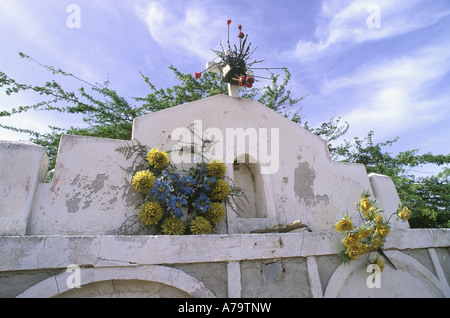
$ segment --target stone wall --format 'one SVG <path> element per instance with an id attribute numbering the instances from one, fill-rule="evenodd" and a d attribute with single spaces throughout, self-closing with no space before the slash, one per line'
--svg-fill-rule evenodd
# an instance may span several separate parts
<path id="1" fill-rule="evenodd" d="M 247 298 L 288 297 L 449 297 L 449 265 L 448 230 L 395 230 L 386 244 L 385 251 L 398 270 L 387 264 L 380 276 L 380 288 L 368 288 L 367 281 L 371 274 L 367 272 L 368 262 L 363 258 L 344 266 L 336 254 L 341 236 L 334 232 L 309 232 L 278 234 L 245 234 L 175 237 L 152 236 L 40 236 L 0 237 L 0 297 L 102 297 L 106 296 L 179 297 L 243 297 Z M 71 263 L 80 266 L 80 288 L 69 288 L 67 282 L 73 273 L 66 269 Z"/>
<path id="2" fill-rule="evenodd" d="M 344 267 L 337 256 L 342 236 L 330 228 L 347 211 L 357 223 L 359 218 L 354 209 L 363 191 L 369 191 L 389 217 L 396 210 L 399 200 L 392 179 L 375 173 L 368 176 L 363 165 L 331 161 L 325 141 L 257 102 L 220 95 L 137 118 L 133 128 L 133 141 L 168 151 L 182 142 L 195 142 L 196 135 L 219 143 L 213 154 L 227 164 L 227 176 L 247 190 L 251 204 L 236 213 L 227 205 L 227 214 L 216 235 L 194 236 L 125 236 L 111 235 L 128 217 L 133 215 L 142 198 L 131 186 L 133 158 L 127 159 L 115 150 L 127 141 L 62 135 L 53 180 L 45 184 L 48 161 L 44 148 L 25 142 L 0 143 L 0 297 L 122 297 L 131 296 L 154 297 L 376 297 L 407 296 L 448 297 L 450 232 L 444 229 L 426 230 L 410 230 L 406 223 L 394 221 L 385 249 L 398 270 L 387 265 L 381 276 L 381 288 L 369 288 L 366 259 L 361 258 Z M 247 234 L 253 230 L 301 219 L 312 230 L 281 234 Z M 67 270 L 72 263 L 79 268 L 81 288 L 72 288 L 68 281 L 72 272 Z M 186 140 L 186 133 L 191 131 L 193 140 Z"/>

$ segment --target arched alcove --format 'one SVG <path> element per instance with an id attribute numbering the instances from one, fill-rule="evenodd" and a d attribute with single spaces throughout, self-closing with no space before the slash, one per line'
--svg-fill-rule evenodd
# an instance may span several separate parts
<path id="1" fill-rule="evenodd" d="M 236 186 L 244 189 L 248 200 L 241 204 L 237 208 L 237 218 L 267 218 L 267 204 L 266 195 L 264 187 L 264 181 L 261 172 L 260 166 L 257 161 L 252 158 L 247 154 L 236 159 L 233 165 L 233 178 Z"/>
<path id="2" fill-rule="evenodd" d="M 82 268 L 80 272 L 80 278 L 81 284 L 80 288 L 69 288 L 67 282 L 70 274 L 65 272 L 53 277 L 47 279 L 31 287 L 21 294 L 16 297 L 20 298 L 41 298 L 64 297 L 135 297 L 138 295 L 142 297 L 151 297 L 158 293 L 160 297 L 184 297 L 207 298 L 216 298 L 215 294 L 200 281 L 194 277 L 180 270 L 170 267 L 162 266 L 144 265 L 146 266 L 126 267 Z"/>
<path id="3" fill-rule="evenodd" d="M 177 288 L 160 283 L 140 280 L 131 280 L 115 279 L 105 281 L 93 282 L 82 286 L 82 288 L 74 288 L 54 297 L 56 298 L 192 298 L 191 295 Z"/>
<path id="4" fill-rule="evenodd" d="M 410 256 L 399 251 L 389 250 L 387 253 L 392 262 L 396 265 L 397 269 L 392 268 L 386 261 L 384 270 L 380 274 L 379 288 L 374 287 L 370 288 L 367 283 L 371 272 L 367 270 L 368 264 L 365 257 L 347 264 L 340 265 L 330 279 L 323 297 L 332 298 L 345 298 L 349 297 L 374 298 L 418 298 L 448 297 L 448 291 L 436 276 L 435 276 L 419 262 Z"/>

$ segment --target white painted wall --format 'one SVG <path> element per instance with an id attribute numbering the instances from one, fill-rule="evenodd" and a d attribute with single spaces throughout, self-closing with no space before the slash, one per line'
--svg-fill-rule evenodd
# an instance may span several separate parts
<path id="1" fill-rule="evenodd" d="M 221 226 L 222 232 L 237 233 L 247 233 L 258 228 L 300 220 L 314 231 L 330 230 L 332 226 L 347 211 L 353 216 L 355 221 L 360 220 L 354 208 L 363 191 L 370 190 L 389 212 L 399 200 L 391 180 L 387 177 L 374 175 L 369 178 L 363 165 L 335 162 L 330 159 L 326 143 L 318 137 L 256 101 L 219 95 L 147 115 L 136 119 L 133 128 L 133 138 L 142 144 L 169 151 L 182 139 L 177 132 L 191 128 L 200 136 L 222 142 L 221 160 L 227 163 L 229 177 L 233 178 L 233 161 L 245 157 L 258 160 L 252 175 L 256 183 L 253 201 L 259 203 L 251 208 L 265 211 L 252 211 L 256 218 L 241 218 L 233 212 L 228 214 L 228 227 Z M 28 234 L 51 234 L 90 235 L 107 233 L 118 228 L 125 219 L 135 212 L 135 207 L 139 204 L 140 196 L 131 186 L 132 173 L 124 170 L 132 165 L 132 160 L 127 161 L 115 149 L 126 141 L 77 136 L 62 136 L 53 180 L 50 184 L 38 183 L 37 175 L 41 183 L 46 159 L 37 159 L 44 154 L 42 149 L 28 145 L 30 159 L 12 146 L 3 145 L 4 166 L 2 178 L 6 180 L 1 215 L 12 223 L 23 232 L 28 220 Z M 16 196 L 21 190 L 26 198 L 20 213 L 9 207 L 16 202 Z M 20 173 L 25 184 L 29 178 L 35 180 L 31 186 L 14 182 Z M 247 134 L 244 146 L 240 148 L 238 141 L 239 132 Z M 405 228 L 407 223 L 395 223 L 394 227 Z M 256 141 L 252 145 L 249 140 Z"/>

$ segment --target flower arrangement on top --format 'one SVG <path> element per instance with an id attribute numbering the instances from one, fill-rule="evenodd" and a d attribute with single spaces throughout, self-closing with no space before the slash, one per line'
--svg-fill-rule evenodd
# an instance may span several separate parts
<path id="1" fill-rule="evenodd" d="M 196 234 L 211 234 L 215 225 L 222 221 L 225 216 L 225 208 L 223 203 L 228 197 L 233 189 L 225 179 L 226 167 L 224 163 L 214 160 L 207 163 L 203 162 L 197 163 L 187 171 L 179 172 L 173 164 L 169 161 L 167 153 L 156 148 L 148 150 L 145 162 L 146 168 L 135 173 L 131 183 L 135 190 L 143 194 L 144 200 L 139 213 L 139 221 L 147 227 L 154 227 L 156 234 L 173 235 Z"/>
<path id="2" fill-rule="evenodd" d="M 236 44 L 231 45 L 230 40 L 230 26 L 232 21 L 227 19 L 228 31 L 227 47 L 226 50 L 220 42 L 221 50 L 212 50 L 217 55 L 216 59 L 219 58 L 219 62 L 214 62 L 214 66 L 219 70 L 223 82 L 243 87 L 252 88 L 255 81 L 255 77 L 271 79 L 270 78 L 254 75 L 252 70 L 257 69 L 263 69 L 267 70 L 275 68 L 254 68 L 253 65 L 265 61 L 259 60 L 249 60 L 256 49 L 251 50 L 251 43 L 247 44 L 248 36 L 242 32 L 242 25 L 238 25 L 239 48 Z M 204 71 L 199 73 L 195 73 L 195 78 L 199 79 Z"/>
<path id="3" fill-rule="evenodd" d="M 343 249 L 340 254 L 344 263 L 356 260 L 362 255 L 368 254 L 367 259 L 370 264 L 375 264 L 379 266 L 381 272 L 384 268 L 384 263 L 380 258 L 380 254 L 396 269 L 394 265 L 385 254 L 382 249 L 387 236 L 390 232 L 390 227 L 389 223 L 392 216 L 395 215 L 399 218 L 405 221 L 410 218 L 411 212 L 408 207 L 400 205 L 395 213 L 392 214 L 387 221 L 384 221 L 381 214 L 383 211 L 379 209 L 375 201 L 370 199 L 370 195 L 367 191 L 362 194 L 360 202 L 356 206 L 358 212 L 363 222 L 363 225 L 355 228 L 350 216 L 346 213 L 334 226 L 337 231 L 341 233 L 346 233 L 347 235 L 341 242 Z M 377 256 L 373 259 L 370 259 L 371 252 L 377 252 Z"/>

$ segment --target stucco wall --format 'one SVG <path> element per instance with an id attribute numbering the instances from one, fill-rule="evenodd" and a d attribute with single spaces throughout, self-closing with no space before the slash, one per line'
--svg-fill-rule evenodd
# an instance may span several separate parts
<path id="1" fill-rule="evenodd" d="M 368 176 L 363 165 L 338 162 L 330 160 L 326 144 L 323 140 L 258 102 L 220 95 L 147 115 L 136 119 L 133 128 L 133 138 L 144 145 L 170 151 L 186 136 L 179 136 L 180 131 L 191 129 L 206 139 L 212 138 L 223 147 L 220 159 L 227 164 L 227 173 L 230 178 L 242 181 L 244 186 L 253 184 L 250 206 L 255 206 L 258 211 L 236 214 L 229 208 L 227 214 L 228 218 L 220 228 L 220 233 L 246 233 L 261 227 L 300 220 L 314 231 L 327 231 L 346 211 L 359 220 L 354 208 L 362 192 L 370 191 L 384 208 L 387 216 L 394 212 L 399 202 L 392 181 L 387 177 L 376 175 Z M 3 193 L 0 216 L 8 226 L 0 229 L 0 234 L 61 235 L 92 235 L 107 234 L 116 229 L 134 212 L 142 197 L 131 187 L 133 157 L 127 161 L 123 155 L 115 150 L 126 141 L 66 135 L 61 138 L 53 180 L 48 184 L 43 182 L 48 161 L 42 148 L 27 144 L 10 144 L 2 143 L 1 154 L 5 159 L 2 163 Z M 249 161 L 239 171 L 233 163 L 245 157 Z M 394 221 L 393 228 L 408 228 L 407 223 Z"/>
<path id="2" fill-rule="evenodd" d="M 162 236 L 40 236 L 0 237 L 0 296 L 5 297 L 113 296 L 178 297 L 244 297 L 248 298 L 273 297 L 450 297 L 448 276 L 449 264 L 449 230 L 394 230 L 386 243 L 385 252 L 395 265 L 397 270 L 387 264 L 380 276 L 380 288 L 371 288 L 366 284 L 370 275 L 367 271 L 368 264 L 365 257 L 342 266 L 337 253 L 342 236 L 335 232 L 305 232 L 281 234 L 245 234 L 168 237 Z M 71 264 L 79 264 L 81 288 L 69 288 L 67 281 L 72 273 L 66 269 Z"/>

